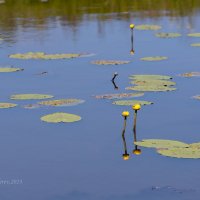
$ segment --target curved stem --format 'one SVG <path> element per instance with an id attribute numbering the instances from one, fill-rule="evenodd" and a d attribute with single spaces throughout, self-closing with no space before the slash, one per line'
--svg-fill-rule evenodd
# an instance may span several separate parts
<path id="1" fill-rule="evenodd" d="M 124 119 L 124 126 L 122 132 L 122 137 L 124 148 L 125 154 L 127 154 L 127 147 L 125 137 L 126 123 L 126 116 Z"/>

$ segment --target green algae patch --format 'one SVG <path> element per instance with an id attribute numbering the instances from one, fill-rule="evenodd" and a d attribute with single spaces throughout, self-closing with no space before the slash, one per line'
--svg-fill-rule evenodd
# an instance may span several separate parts
<path id="1" fill-rule="evenodd" d="M 140 100 L 119 100 L 117 101 L 113 101 L 112 104 L 122 106 L 133 106 L 135 104 L 139 104 L 143 106 L 144 105 L 150 105 L 154 103 L 152 102 Z"/>
<path id="2" fill-rule="evenodd" d="M 161 56 L 156 56 L 152 57 L 144 57 L 140 59 L 143 61 L 150 61 L 150 62 L 154 61 L 158 61 L 167 60 L 168 58 L 169 57 Z"/>
<path id="3" fill-rule="evenodd" d="M 93 64 L 100 65 L 119 65 L 126 64 L 130 63 L 130 61 L 126 61 L 112 60 L 96 60 L 98 61 L 94 61 L 90 62 Z"/>
<path id="4" fill-rule="evenodd" d="M 45 99 L 52 98 L 55 96 L 44 94 L 15 94 L 17 95 L 12 95 L 10 98 L 10 99 L 15 100 L 34 100 Z"/>
<path id="5" fill-rule="evenodd" d="M 155 36 L 161 38 L 174 38 L 181 37 L 181 34 L 179 33 L 166 33 L 162 32 L 160 33 L 156 33 Z"/>
<path id="6" fill-rule="evenodd" d="M 135 26 L 135 29 L 140 30 L 151 30 L 155 31 L 161 29 L 162 27 L 158 25 L 142 24 L 144 25 L 139 25 Z"/>
<path id="7" fill-rule="evenodd" d="M 94 97 L 97 99 L 118 99 L 125 98 L 136 97 L 140 97 L 144 95 L 144 93 L 121 93 L 119 94 L 111 94 L 97 95 Z"/>
<path id="8" fill-rule="evenodd" d="M 9 103 L 0 103 L 0 109 L 12 108 L 17 106 L 17 104 Z"/>
<path id="9" fill-rule="evenodd" d="M 38 102 L 38 104 L 48 106 L 72 106 L 80 104 L 85 102 L 84 100 L 78 99 L 61 99 L 57 100 L 53 100 Z"/>
<path id="10" fill-rule="evenodd" d="M 80 116 L 68 113 L 57 112 L 59 113 L 55 113 L 47 115 L 46 115 L 42 117 L 41 118 L 42 121 L 50 123 L 62 123 L 60 122 L 67 123 L 76 122 L 81 120 L 81 117 Z"/>

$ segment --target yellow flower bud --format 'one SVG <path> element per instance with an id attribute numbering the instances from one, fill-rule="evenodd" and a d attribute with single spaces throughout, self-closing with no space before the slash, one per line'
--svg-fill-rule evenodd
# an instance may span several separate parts
<path id="1" fill-rule="evenodd" d="M 132 29 L 136 26 L 134 24 L 130 24 L 130 28 Z"/>
<path id="2" fill-rule="evenodd" d="M 129 112 L 127 111 L 123 111 L 122 114 L 122 116 L 127 117 L 129 116 Z"/>
<path id="3" fill-rule="evenodd" d="M 141 109 L 141 105 L 140 104 L 136 104 L 132 106 L 133 110 L 140 110 Z"/>

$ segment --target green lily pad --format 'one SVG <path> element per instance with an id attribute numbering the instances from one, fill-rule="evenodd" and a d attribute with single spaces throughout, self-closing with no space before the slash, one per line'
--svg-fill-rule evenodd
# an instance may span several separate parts
<path id="1" fill-rule="evenodd" d="M 34 100 L 45 99 L 52 98 L 55 96 L 43 94 L 15 94 L 17 95 L 12 95 L 10 98 L 10 99 L 15 100 Z"/>
<path id="2" fill-rule="evenodd" d="M 141 86 L 147 85 L 150 86 L 150 85 L 155 86 L 172 86 L 176 85 L 176 83 L 171 81 L 164 80 L 160 80 L 156 79 L 155 80 L 151 79 L 145 79 L 147 80 L 143 79 L 145 80 L 137 80 L 131 81 L 131 84 L 133 84 Z"/>
<path id="3" fill-rule="evenodd" d="M 191 33 L 187 35 L 190 37 L 200 37 L 200 33 Z"/>
<path id="4" fill-rule="evenodd" d="M 123 98 L 136 97 L 140 97 L 144 95 L 144 93 L 123 93 L 119 94 L 109 94 L 99 95 L 95 96 L 95 98 L 100 99 L 118 99 Z"/>
<path id="5" fill-rule="evenodd" d="M 184 148 L 189 147 L 189 144 L 184 143 L 179 141 L 171 140 L 154 139 L 147 139 L 145 140 L 134 142 L 134 144 L 140 146 L 150 148 L 164 148 L 162 149 L 169 148 Z"/>
<path id="6" fill-rule="evenodd" d="M 120 100 L 112 102 L 112 104 L 122 106 L 131 106 L 135 104 L 145 105 L 149 105 L 153 104 L 153 102 L 138 100 Z"/>
<path id="7" fill-rule="evenodd" d="M 8 67 L 0 67 L 0 73 L 9 72 L 14 72 L 21 71 L 24 70 L 20 68 Z"/>
<path id="8" fill-rule="evenodd" d="M 37 103 L 41 105 L 52 106 L 71 106 L 83 103 L 86 101 L 79 99 L 58 99 L 60 100 L 56 100 L 44 101 Z"/>
<path id="9" fill-rule="evenodd" d="M 132 75 L 128 78 L 136 80 L 145 80 L 149 79 L 158 80 L 167 80 L 172 79 L 172 77 L 163 75 Z"/>
<path id="10" fill-rule="evenodd" d="M 157 152 L 162 155 L 165 156 L 177 158 L 182 158 L 199 159 L 200 157 L 200 149 L 194 148 L 171 148 L 169 149 L 158 149 Z"/>
<path id="11" fill-rule="evenodd" d="M 153 57 L 144 57 L 140 59 L 143 61 L 160 61 L 168 59 L 168 57 L 160 56 L 157 56 Z"/>
<path id="12" fill-rule="evenodd" d="M 200 76 L 200 72 L 187 72 L 189 73 L 180 74 L 180 76 L 185 77 L 196 77 Z"/>
<path id="13" fill-rule="evenodd" d="M 127 90 L 131 90 L 145 92 L 162 92 L 173 91 L 177 89 L 175 88 L 173 88 L 160 85 L 135 85 L 137 86 L 132 86 L 124 88 Z"/>
<path id="14" fill-rule="evenodd" d="M 80 121 L 81 119 L 81 117 L 77 115 L 66 113 L 54 113 L 52 114 L 46 115 L 42 117 L 41 116 L 41 120 L 47 122 L 52 123 L 56 123 L 65 122 L 63 123 L 67 122 L 65 123 Z"/>
<path id="15" fill-rule="evenodd" d="M 9 56 L 10 58 L 23 59 L 43 59 L 47 60 L 56 59 L 65 59 L 76 58 L 81 56 L 81 54 L 46 54 L 43 52 L 27 52 L 29 53 L 19 54 L 12 54 Z"/>
<path id="16" fill-rule="evenodd" d="M 194 43 L 190 45 L 193 47 L 200 47 L 200 43 Z"/>
<path id="17" fill-rule="evenodd" d="M 17 106 L 17 104 L 9 103 L 0 103 L 0 109 L 8 108 L 12 108 Z"/>
<path id="18" fill-rule="evenodd" d="M 162 27 L 158 25 L 153 25 L 146 24 L 142 25 L 139 25 L 135 26 L 135 29 L 140 30 L 158 30 L 162 28 Z"/>
<path id="19" fill-rule="evenodd" d="M 117 65 L 126 64 L 130 63 L 130 61 L 126 61 L 112 60 L 99 60 L 95 61 L 92 61 L 92 64 L 103 65 Z"/>
<path id="20" fill-rule="evenodd" d="M 174 38 L 179 37 L 182 35 L 178 33 L 167 33 L 161 32 L 163 33 L 158 33 L 154 34 L 157 36 L 155 37 L 164 38 Z"/>

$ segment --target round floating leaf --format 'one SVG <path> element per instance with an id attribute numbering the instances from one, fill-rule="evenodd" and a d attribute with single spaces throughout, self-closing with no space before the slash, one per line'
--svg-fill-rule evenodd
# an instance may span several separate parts
<path id="1" fill-rule="evenodd" d="M 160 85 L 137 85 L 135 86 L 127 87 L 124 89 L 129 90 L 139 91 L 146 92 L 162 92 L 173 91 L 177 89 L 175 88 L 173 88 Z"/>
<path id="2" fill-rule="evenodd" d="M 150 85 L 155 86 L 172 86 L 176 85 L 176 83 L 171 81 L 164 80 L 160 80 L 154 79 L 156 80 L 151 79 L 147 79 L 145 80 L 135 80 L 131 82 L 131 84 L 135 84 L 141 86 L 147 85 L 150 86 Z"/>
<path id="3" fill-rule="evenodd" d="M 160 56 L 157 56 L 153 57 L 144 57 L 140 59 L 143 61 L 160 61 L 168 59 L 168 57 Z"/>
<path id="4" fill-rule="evenodd" d="M 52 98 L 55 96 L 43 94 L 15 94 L 17 95 L 13 95 L 9 98 L 15 100 L 30 100 L 39 99 L 37 100 L 41 99 L 45 99 Z"/>
<path id="5" fill-rule="evenodd" d="M 43 59 L 47 60 L 56 59 L 66 59 L 79 57 L 82 55 L 80 54 L 46 54 L 43 52 L 27 52 L 29 53 L 19 54 L 12 54 L 9 56 L 10 58 L 23 59 Z"/>
<path id="6" fill-rule="evenodd" d="M 9 72 L 14 72 L 21 71 L 24 70 L 20 68 L 8 67 L 0 67 L 0 73 Z"/>
<path id="7" fill-rule="evenodd" d="M 189 144 L 184 143 L 179 141 L 171 140 L 154 139 L 147 139 L 145 140 L 134 142 L 134 144 L 139 146 L 151 148 L 184 148 L 189 147 Z"/>
<path id="8" fill-rule="evenodd" d="M 177 158 L 187 158 L 196 159 L 200 158 L 200 149 L 194 148 L 172 148 L 170 149 L 158 149 L 157 152 L 162 155 L 165 156 Z"/>
<path id="9" fill-rule="evenodd" d="M 145 105 L 149 105 L 153 104 L 153 102 L 138 100 L 120 100 L 118 101 L 114 101 L 112 104 L 123 106 L 131 106 L 135 104 Z"/>
<path id="10" fill-rule="evenodd" d="M 185 77 L 195 77 L 196 75 L 196 77 L 199 76 L 200 76 L 200 72 L 188 72 L 190 73 L 185 73 L 180 75 L 180 76 Z"/>
<path id="11" fill-rule="evenodd" d="M 161 26 L 157 25 L 151 25 L 146 24 L 142 25 L 139 25 L 135 26 L 135 29 L 140 30 L 158 30 L 162 28 Z"/>
<path id="12" fill-rule="evenodd" d="M 123 93 L 119 94 L 109 94 L 99 95 L 95 96 L 95 98 L 100 99 L 118 99 L 123 98 L 136 97 L 140 97 L 144 95 L 144 93 Z"/>
<path id="13" fill-rule="evenodd" d="M 81 117 L 77 115 L 66 113 L 54 113 L 52 114 L 46 115 L 40 118 L 42 119 L 40 120 L 51 123 L 68 122 L 75 122 L 81 120 Z"/>
<path id="14" fill-rule="evenodd" d="M 49 106 L 71 106 L 83 103 L 84 102 L 86 101 L 79 99 L 61 99 L 59 100 L 55 100 L 45 101 L 39 102 L 39 104 Z"/>
<path id="15" fill-rule="evenodd" d="M 172 79 L 172 77 L 163 75 L 132 75 L 129 77 L 130 79 L 141 80 L 153 79 L 156 80 L 167 80 Z"/>
<path id="16" fill-rule="evenodd" d="M 200 37 L 200 33 L 191 33 L 187 35 L 190 37 Z"/>
<path id="17" fill-rule="evenodd" d="M 182 35 L 178 33 L 167 33 L 161 32 L 163 33 L 156 33 L 156 37 L 165 38 L 174 38 L 179 37 Z"/>
<path id="18" fill-rule="evenodd" d="M 125 61 L 111 60 L 99 60 L 95 61 L 92 61 L 92 64 L 103 65 L 114 65 L 127 64 L 131 62 L 129 61 Z"/>
<path id="19" fill-rule="evenodd" d="M 17 105 L 18 104 L 8 103 L 0 103 L 0 109 L 9 108 L 16 107 Z"/>
<path id="20" fill-rule="evenodd" d="M 200 47 L 200 43 L 194 43 L 190 45 L 193 47 Z"/>

